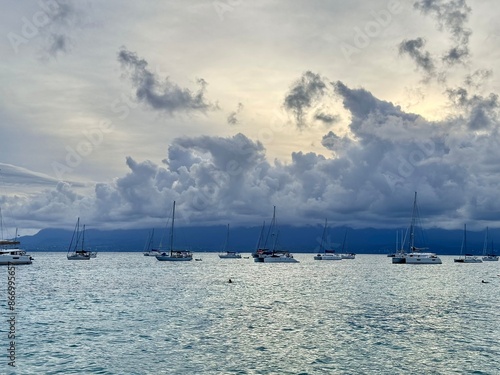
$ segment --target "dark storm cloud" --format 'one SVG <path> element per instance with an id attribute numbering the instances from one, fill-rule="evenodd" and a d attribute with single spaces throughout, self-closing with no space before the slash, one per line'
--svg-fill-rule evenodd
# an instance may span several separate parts
<path id="1" fill-rule="evenodd" d="M 304 117 L 308 109 L 310 109 L 316 101 L 322 97 L 328 87 L 319 75 L 311 72 L 312 71 L 306 71 L 299 80 L 294 83 L 284 100 L 284 105 L 285 109 L 293 114 L 295 118 L 297 126 L 301 128 L 305 127 Z"/>
<path id="2" fill-rule="evenodd" d="M 178 85 L 167 78 L 163 80 L 148 69 L 148 63 L 145 59 L 140 59 L 137 54 L 122 48 L 118 54 L 118 60 L 126 71 L 133 85 L 136 89 L 136 94 L 137 100 L 144 103 L 152 109 L 162 111 L 171 115 L 181 112 L 189 113 L 194 112 L 204 112 L 211 110 L 218 109 L 217 105 L 208 102 L 205 96 L 207 83 L 202 79 L 198 79 L 197 82 L 200 87 L 196 93 L 186 88 L 182 88 Z"/>

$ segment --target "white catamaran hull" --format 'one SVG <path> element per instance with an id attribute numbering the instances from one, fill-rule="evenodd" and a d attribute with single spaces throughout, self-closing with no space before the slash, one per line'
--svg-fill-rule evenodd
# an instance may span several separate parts
<path id="1" fill-rule="evenodd" d="M 17 255 L 5 254 L 1 254 L 0 257 L 0 265 L 10 265 L 8 264 L 17 265 L 32 264 L 32 257 L 28 255 Z"/>

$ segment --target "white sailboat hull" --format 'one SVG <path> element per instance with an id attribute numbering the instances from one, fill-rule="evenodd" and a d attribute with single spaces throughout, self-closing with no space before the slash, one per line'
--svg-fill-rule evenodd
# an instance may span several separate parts
<path id="1" fill-rule="evenodd" d="M 193 258 L 191 253 L 185 252 L 174 253 L 176 252 L 172 253 L 163 253 L 159 255 L 155 256 L 158 261 L 191 261 Z"/>
<path id="2" fill-rule="evenodd" d="M 160 252 L 158 251 L 154 251 L 155 250 L 151 251 L 142 253 L 145 255 L 143 256 L 156 256 L 160 255 Z"/>
<path id="3" fill-rule="evenodd" d="M 410 255 L 405 258 L 406 262 L 406 264 L 442 264 L 442 262 L 440 258 L 434 255 L 435 256 L 426 256 L 414 255 Z"/>
<path id="4" fill-rule="evenodd" d="M 475 256 L 467 256 L 463 257 L 454 259 L 454 262 L 457 263 L 482 263 L 482 260 L 479 258 Z"/>
<path id="5" fill-rule="evenodd" d="M 241 257 L 241 255 L 236 253 L 230 253 L 226 254 L 220 254 L 218 255 L 220 259 L 240 259 Z"/>
<path id="6" fill-rule="evenodd" d="M 98 255 L 94 252 L 90 252 L 86 251 L 84 252 L 75 252 L 68 254 L 67 255 L 67 259 L 70 260 L 88 260 L 92 258 L 96 258 L 96 255 Z"/>
<path id="7" fill-rule="evenodd" d="M 290 255 L 271 255 L 263 257 L 263 262 L 266 263 L 298 263 L 298 260 L 297 260 Z"/>
<path id="8" fill-rule="evenodd" d="M 484 261 L 497 261 L 499 260 L 499 256 L 493 255 L 489 255 L 491 256 L 485 256 L 481 259 Z"/>
<path id="9" fill-rule="evenodd" d="M 314 260 L 341 260 L 343 259 L 342 256 L 335 254 L 316 254 L 318 255 L 314 256 Z"/>
<path id="10" fill-rule="evenodd" d="M 355 254 L 340 254 L 343 260 L 344 259 L 355 259 Z"/>
<path id="11" fill-rule="evenodd" d="M 91 256 L 89 255 L 67 255 L 67 259 L 70 260 L 90 260 Z"/>

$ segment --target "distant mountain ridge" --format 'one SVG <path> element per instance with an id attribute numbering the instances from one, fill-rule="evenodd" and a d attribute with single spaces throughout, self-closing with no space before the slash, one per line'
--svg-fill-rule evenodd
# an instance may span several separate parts
<path id="1" fill-rule="evenodd" d="M 344 251 L 373 254 L 384 254 L 395 251 L 397 231 L 401 242 L 402 229 L 376 229 L 372 228 L 356 229 L 341 227 L 329 228 L 328 242 L 339 252 L 347 229 L 347 236 L 346 245 Z M 92 250 L 103 251 L 143 251 L 150 230 L 146 229 L 118 230 L 107 230 L 87 229 L 85 238 L 88 245 Z M 175 230 L 175 247 L 189 249 L 196 252 L 214 252 L 221 251 L 226 237 L 226 226 L 205 226 L 203 227 L 180 227 Z M 280 226 L 279 239 L 280 247 L 295 252 L 318 252 L 322 230 L 322 225 L 303 227 Z M 35 235 L 19 237 L 22 247 L 31 251 L 67 251 L 73 232 L 69 230 L 48 228 L 42 230 Z M 443 255 L 460 254 L 463 232 L 459 230 L 428 229 L 424 231 L 425 238 L 423 243 L 431 251 Z M 228 249 L 233 249 L 242 252 L 251 252 L 255 249 L 262 227 L 236 227 L 230 229 Z M 484 238 L 484 231 L 475 232 L 471 231 L 467 233 L 467 243 L 468 251 L 478 255 L 482 253 Z M 169 246 L 169 233 L 163 228 L 155 228 L 154 247 L 158 248 L 161 242 L 165 250 Z M 489 229 L 489 235 L 490 241 L 500 237 L 500 229 Z M 423 241 L 417 241 L 420 247 Z"/>

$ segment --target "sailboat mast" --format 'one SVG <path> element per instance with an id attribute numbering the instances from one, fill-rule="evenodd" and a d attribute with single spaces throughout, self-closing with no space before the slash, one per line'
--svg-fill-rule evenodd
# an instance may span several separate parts
<path id="1" fill-rule="evenodd" d="M 410 228 L 410 239 L 409 243 L 410 247 L 410 252 L 413 252 L 414 250 L 414 230 L 416 218 L 417 211 L 416 213 L 417 207 L 416 209 L 417 196 L 417 192 L 415 192 L 414 199 L 412 214 L 412 218 Z"/>
<path id="2" fill-rule="evenodd" d="M 467 248 L 466 233 L 466 224 L 464 224 L 464 255 L 467 254 Z"/>
<path id="3" fill-rule="evenodd" d="M 175 200 L 173 203 L 172 220 L 170 238 L 170 251 L 172 254 L 173 248 L 174 232 L 174 228 L 175 210 L 175 202 L 176 204 Z"/>
<path id="4" fill-rule="evenodd" d="M 263 237 L 265 226 L 265 221 L 263 221 L 263 223 L 260 233 L 257 243 L 256 247 L 256 251 L 260 249 L 261 244 Z"/>
<path id="5" fill-rule="evenodd" d="M 229 238 L 229 225 L 230 227 L 229 223 L 227 226 L 227 230 L 225 243 L 224 246 L 223 251 L 227 251 L 228 242 Z"/>
<path id="6" fill-rule="evenodd" d="M 274 250 L 275 252 L 278 236 L 278 234 L 276 230 L 276 217 L 275 219 L 276 206 L 273 206 L 273 224 L 270 229 L 272 228 L 273 231 L 272 234 L 273 237 L 272 250 L 274 254 Z"/>
<path id="7" fill-rule="evenodd" d="M 485 240 L 484 239 L 483 250 L 483 255 L 486 255 L 487 254 L 488 238 L 488 227 L 486 227 Z"/>
<path id="8" fill-rule="evenodd" d="M 327 223 L 327 218 L 325 218 L 325 222 L 324 229 L 322 235 L 320 246 L 320 252 L 326 252 L 325 249 L 326 251 L 325 245 L 324 245 L 326 237 Z"/>
<path id="9" fill-rule="evenodd" d="M 268 241 L 270 236 L 275 236 L 275 218 L 276 206 L 273 206 L 273 215 L 271 223 L 264 243 L 264 248 L 267 248 Z"/>
<path id="10" fill-rule="evenodd" d="M 0 240 L 3 240 L 4 239 L 3 232 L 3 220 L 1 208 L 0 206 Z"/>
<path id="11" fill-rule="evenodd" d="M 84 245 L 85 229 L 85 224 L 83 225 L 82 236 L 82 250 L 84 250 Z"/>

